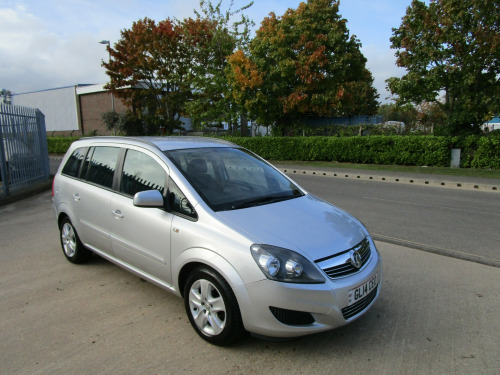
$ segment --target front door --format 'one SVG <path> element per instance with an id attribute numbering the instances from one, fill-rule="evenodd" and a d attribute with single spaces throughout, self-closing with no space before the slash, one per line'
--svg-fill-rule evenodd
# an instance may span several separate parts
<path id="1" fill-rule="evenodd" d="M 171 284 L 170 265 L 170 238 L 172 218 L 172 214 L 161 208 L 155 208 L 137 207 L 133 205 L 133 197 L 137 192 L 147 190 L 158 190 L 164 195 L 167 173 L 160 163 L 154 156 L 145 152 L 132 149 L 128 149 L 125 156 L 119 189 L 114 195 L 110 204 L 113 217 L 111 221 L 110 230 L 113 252 L 118 259 L 137 269 L 142 271 L 166 283 Z"/>

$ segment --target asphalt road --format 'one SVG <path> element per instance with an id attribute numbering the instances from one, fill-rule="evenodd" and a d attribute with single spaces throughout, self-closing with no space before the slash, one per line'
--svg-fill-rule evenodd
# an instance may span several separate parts
<path id="1" fill-rule="evenodd" d="M 420 186 L 348 179 L 339 179 L 319 176 L 292 174 L 291 178 L 308 191 L 348 211 L 362 221 L 376 239 L 466 259 L 492 264 L 500 264 L 500 196 L 496 193 L 467 190 L 458 190 L 428 186 Z"/>

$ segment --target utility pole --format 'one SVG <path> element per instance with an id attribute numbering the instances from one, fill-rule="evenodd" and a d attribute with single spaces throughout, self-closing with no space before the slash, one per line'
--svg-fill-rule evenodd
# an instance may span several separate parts
<path id="1" fill-rule="evenodd" d="M 110 63 L 111 61 L 110 45 L 110 41 L 108 40 L 103 40 L 97 43 L 107 45 L 107 48 L 109 56 L 108 62 Z M 115 111 L 114 100 L 114 96 L 112 90 L 111 93 L 111 109 L 113 113 Z"/>

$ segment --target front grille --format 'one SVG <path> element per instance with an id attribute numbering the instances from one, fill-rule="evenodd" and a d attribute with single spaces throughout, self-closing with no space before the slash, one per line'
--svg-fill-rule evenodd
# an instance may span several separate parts
<path id="1" fill-rule="evenodd" d="M 378 286 L 371 292 L 365 297 L 359 301 L 350 306 L 343 308 L 342 311 L 343 316 L 346 320 L 362 312 L 373 301 L 377 293 L 378 287 Z"/>
<path id="2" fill-rule="evenodd" d="M 366 238 L 357 245 L 352 248 L 330 257 L 325 258 L 315 261 L 331 279 L 340 278 L 359 272 L 369 260 L 371 256 L 370 244 L 367 238 Z M 350 256 L 351 251 L 357 251 L 361 257 L 361 262 L 360 267 L 356 267 L 352 264 Z"/>
<path id="3" fill-rule="evenodd" d="M 270 305 L 270 310 L 277 320 L 284 324 L 291 325 L 306 325 L 314 323 L 314 317 L 310 313 L 298 311 L 283 309 L 271 306 Z"/>

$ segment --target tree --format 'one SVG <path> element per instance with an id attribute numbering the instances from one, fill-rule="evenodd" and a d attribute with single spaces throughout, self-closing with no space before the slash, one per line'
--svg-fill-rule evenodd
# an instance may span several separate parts
<path id="1" fill-rule="evenodd" d="M 249 38 L 249 27 L 254 24 L 242 12 L 252 6 L 253 2 L 233 11 L 234 0 L 225 12 L 221 10 L 222 0 L 215 5 L 208 1 L 200 0 L 201 13 L 196 13 L 198 20 L 211 26 L 206 37 L 205 43 L 192 43 L 193 48 L 196 48 L 195 57 L 196 63 L 192 71 L 191 86 L 193 97 L 186 106 L 186 113 L 192 119 L 194 124 L 200 127 L 213 126 L 221 128 L 225 122 L 230 125 L 234 124 L 241 115 L 241 111 L 231 95 L 225 71 L 228 65 L 227 57 L 233 53 L 236 47 L 245 48 Z M 232 21 L 238 15 L 242 17 L 236 22 Z M 192 21 L 185 25 L 191 27 Z"/>
<path id="2" fill-rule="evenodd" d="M 106 126 L 108 130 L 112 130 L 114 135 L 119 134 L 124 134 L 128 136 L 144 135 L 146 130 L 144 126 L 143 121 L 132 113 L 133 112 L 128 111 L 125 113 L 118 113 L 114 111 L 110 111 L 102 114 L 102 119 Z"/>
<path id="3" fill-rule="evenodd" d="M 134 23 L 130 29 L 126 29 L 121 32 L 121 38 L 112 48 L 108 47 L 110 53 L 111 61 L 101 63 L 107 70 L 110 82 L 106 84 L 105 88 L 112 91 L 114 95 L 123 98 L 133 109 L 135 115 L 142 118 L 147 134 L 155 134 L 161 126 L 168 134 L 180 126 L 180 117 L 184 110 L 185 103 L 190 99 L 192 93 L 189 78 L 193 68 L 194 57 L 192 43 L 205 43 L 211 24 L 204 20 L 186 20 L 182 23 L 176 20 L 167 19 L 156 24 L 154 20 L 145 18 Z"/>
<path id="4" fill-rule="evenodd" d="M 305 3 L 301 3 L 296 10 L 290 9 L 282 16 L 278 17 L 273 13 L 263 20 L 255 38 L 250 43 L 249 52 L 238 50 L 229 59 L 231 69 L 228 73 L 228 77 L 233 87 L 233 94 L 237 101 L 245 106 L 251 117 L 263 125 L 276 125 L 284 131 L 294 124 L 301 124 L 307 116 L 340 116 L 364 114 L 372 114 L 376 112 L 378 94 L 374 88 L 372 74 L 365 68 L 366 60 L 360 51 L 360 43 L 355 36 L 350 36 L 344 19 L 338 14 L 338 2 L 330 0 L 309 0 Z"/>
<path id="5" fill-rule="evenodd" d="M 102 114 L 101 117 L 108 130 L 112 131 L 115 136 L 117 132 L 120 132 L 120 115 L 115 111 L 109 111 Z"/>
<path id="6" fill-rule="evenodd" d="M 2 89 L 0 92 L 0 99 L 1 97 L 0 103 L 6 104 L 11 105 L 12 93 L 11 91 L 6 89 Z"/>
<path id="7" fill-rule="evenodd" d="M 378 109 L 377 114 L 384 116 L 384 122 L 391 121 L 395 121 L 404 122 L 406 126 L 410 126 L 416 121 L 417 117 L 417 111 L 415 107 L 410 104 L 403 106 L 398 106 L 393 103 L 388 104 L 382 104 Z"/>
<path id="8" fill-rule="evenodd" d="M 392 48 L 396 49 L 397 65 L 406 68 L 407 74 L 400 78 L 393 77 L 387 80 L 388 86 L 398 104 L 412 103 L 433 102 L 438 104 L 447 117 L 447 127 L 450 133 L 454 134 L 479 132 L 481 124 L 492 114 L 500 112 L 500 7 L 499 0 L 431 0 L 430 5 L 418 0 L 413 0 L 406 13 L 399 28 L 393 29 Z"/>
<path id="9" fill-rule="evenodd" d="M 416 107 L 417 113 L 417 122 L 416 124 L 417 130 L 429 131 L 434 134 L 436 133 L 440 134 L 441 131 L 435 132 L 439 129 L 444 125 L 446 120 L 446 116 L 439 105 L 435 102 L 422 102 Z"/>

